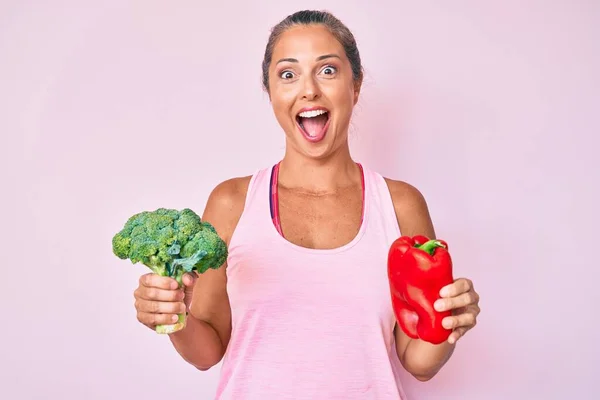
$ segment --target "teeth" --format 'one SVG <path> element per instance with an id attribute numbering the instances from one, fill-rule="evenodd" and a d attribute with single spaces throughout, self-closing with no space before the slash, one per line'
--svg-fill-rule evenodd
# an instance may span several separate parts
<path id="1" fill-rule="evenodd" d="M 313 110 L 311 111 L 306 111 L 299 114 L 300 117 L 306 118 L 310 118 L 318 116 L 323 114 L 327 112 L 328 111 L 322 110 Z"/>

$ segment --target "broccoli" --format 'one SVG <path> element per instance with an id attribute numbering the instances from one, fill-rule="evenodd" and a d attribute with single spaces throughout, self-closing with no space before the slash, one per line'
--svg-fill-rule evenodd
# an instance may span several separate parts
<path id="1" fill-rule="evenodd" d="M 182 286 L 183 273 L 195 271 L 201 274 L 210 269 L 216 269 L 223 265 L 228 255 L 228 250 L 226 244 L 218 235 L 214 227 L 209 223 L 204 221 L 193 211 L 187 208 L 180 211 L 172 209 L 160 208 L 153 211 L 144 211 L 131 216 L 126 222 L 122 230 L 115 234 L 112 239 L 112 245 L 113 253 L 120 259 L 129 259 L 133 264 L 140 263 L 148 267 L 156 274 L 174 278 Z M 155 328 L 158 333 L 171 333 L 181 329 L 185 326 L 185 315 L 180 315 L 177 323 L 173 325 L 160 325 Z"/>

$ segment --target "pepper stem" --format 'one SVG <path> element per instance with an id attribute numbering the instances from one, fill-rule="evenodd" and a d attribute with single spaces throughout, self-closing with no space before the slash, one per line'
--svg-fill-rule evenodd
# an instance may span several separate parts
<path id="1" fill-rule="evenodd" d="M 432 256 L 436 248 L 441 247 L 445 248 L 445 246 L 439 241 L 434 239 L 428 241 L 421 245 L 418 245 L 415 247 L 426 252 Z"/>

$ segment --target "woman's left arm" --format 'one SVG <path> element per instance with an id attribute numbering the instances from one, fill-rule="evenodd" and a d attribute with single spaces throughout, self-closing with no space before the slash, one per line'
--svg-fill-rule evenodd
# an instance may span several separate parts
<path id="1" fill-rule="evenodd" d="M 446 318 L 441 322 L 446 328 L 454 330 L 446 342 L 436 345 L 417 339 L 411 339 L 396 325 L 395 333 L 397 354 L 405 369 L 420 381 L 427 381 L 437 374 L 450 358 L 454 350 L 457 341 L 469 330 L 475 326 L 477 317 L 480 313 L 479 302 L 479 296 L 475 290 L 472 281 L 466 278 L 460 278 L 440 290 L 440 297 L 433 306 L 439 311 L 451 310 L 452 316 Z M 405 182 L 386 180 L 388 184 L 394 205 L 397 219 L 402 235 L 409 236 L 424 235 L 430 238 L 435 238 L 435 232 L 426 201 L 418 190 Z"/>

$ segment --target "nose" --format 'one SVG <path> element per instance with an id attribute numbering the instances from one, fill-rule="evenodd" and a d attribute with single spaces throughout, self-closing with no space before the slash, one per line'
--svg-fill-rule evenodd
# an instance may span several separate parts
<path id="1" fill-rule="evenodd" d="M 304 79 L 304 83 L 302 88 L 301 95 L 302 99 L 310 101 L 314 100 L 320 97 L 320 90 L 318 85 L 315 81 L 313 77 L 308 77 Z"/>

